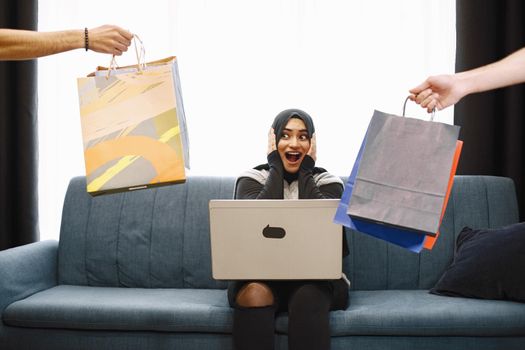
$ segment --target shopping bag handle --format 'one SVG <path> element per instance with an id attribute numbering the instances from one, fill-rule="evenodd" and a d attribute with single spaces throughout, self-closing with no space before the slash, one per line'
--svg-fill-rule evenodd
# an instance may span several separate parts
<path id="1" fill-rule="evenodd" d="M 407 102 L 410 100 L 410 96 L 408 96 L 405 100 L 403 105 L 402 116 L 405 117 L 405 113 L 406 107 Z M 434 107 L 432 110 L 431 114 L 430 121 L 432 121 L 434 120 L 436 108 Z"/>
<path id="2" fill-rule="evenodd" d="M 145 48 L 143 42 L 137 34 L 133 34 L 133 39 L 134 45 L 137 61 L 137 71 L 140 75 L 146 67 L 145 58 Z M 111 61 L 108 70 L 106 78 L 109 78 L 110 74 L 112 70 L 117 70 L 118 66 L 115 55 L 112 55 Z M 137 42 L 139 43 L 139 47 L 137 47 Z"/>

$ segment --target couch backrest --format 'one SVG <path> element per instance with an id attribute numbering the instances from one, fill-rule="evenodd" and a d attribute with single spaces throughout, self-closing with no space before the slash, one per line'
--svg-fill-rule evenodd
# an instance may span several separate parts
<path id="1" fill-rule="evenodd" d="M 206 177 L 189 177 L 186 183 L 130 192 L 102 195 L 93 197 L 86 193 L 85 177 L 78 177 L 71 180 L 64 203 L 59 246 L 58 276 L 60 284 L 157 288 L 224 288 L 227 283 L 214 281 L 211 276 L 208 201 L 214 198 L 232 198 L 234 178 Z"/>
<path id="2" fill-rule="evenodd" d="M 209 199 L 232 198 L 234 177 L 189 177 L 186 183 L 138 191 L 104 195 L 93 197 L 86 193 L 85 177 L 72 178 L 65 198 L 60 235 L 58 273 L 60 284 L 155 288 L 224 288 L 226 283 L 213 280 L 211 274 L 208 203 Z M 463 226 L 482 227 L 497 227 L 517 222 L 518 218 L 515 191 L 511 179 L 485 176 L 457 176 L 440 232 L 441 234 L 433 250 L 416 254 L 357 232 L 347 231 L 350 253 L 344 262 L 344 271 L 352 281 L 352 289 L 427 289 L 435 283 L 453 256 L 455 238 Z"/>
<path id="3" fill-rule="evenodd" d="M 352 282 L 352 290 L 413 289 L 429 289 L 435 284 L 452 260 L 454 253 L 455 239 L 464 226 L 475 228 L 495 228 L 518 222 L 518 214 L 516 194 L 513 181 L 509 178 L 486 176 L 456 176 L 445 214 L 440 229 L 440 235 L 432 251 L 424 250 L 419 254 L 414 253 L 399 247 L 357 232 L 348 232 L 350 255 L 344 262 L 344 268 Z"/>

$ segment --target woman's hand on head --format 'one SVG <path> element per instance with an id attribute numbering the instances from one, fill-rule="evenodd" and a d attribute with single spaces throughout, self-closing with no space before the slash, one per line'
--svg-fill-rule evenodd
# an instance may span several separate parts
<path id="1" fill-rule="evenodd" d="M 314 133 L 311 138 L 310 141 L 310 148 L 307 154 L 308 155 L 315 161 L 316 161 L 316 134 Z"/>
<path id="2" fill-rule="evenodd" d="M 268 135 L 268 145 L 267 154 L 269 154 L 274 151 L 277 150 L 276 141 L 276 137 L 274 128 L 270 128 Z"/>

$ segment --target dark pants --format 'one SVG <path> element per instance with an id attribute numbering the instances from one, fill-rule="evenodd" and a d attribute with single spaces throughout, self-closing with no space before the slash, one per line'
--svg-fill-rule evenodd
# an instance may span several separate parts
<path id="1" fill-rule="evenodd" d="M 235 301 L 236 295 L 247 281 L 238 281 L 230 283 L 228 290 L 228 297 L 230 305 L 235 308 L 234 313 L 233 334 L 235 350 L 270 350 L 274 348 L 275 321 L 275 313 L 288 311 L 289 315 L 288 334 L 289 349 L 296 350 L 306 350 L 310 349 L 321 350 L 330 349 L 329 311 L 334 310 L 346 309 L 348 302 L 348 286 L 342 279 L 334 281 L 264 281 L 272 290 L 275 302 L 272 306 L 256 308 L 247 308 L 238 306 Z"/>

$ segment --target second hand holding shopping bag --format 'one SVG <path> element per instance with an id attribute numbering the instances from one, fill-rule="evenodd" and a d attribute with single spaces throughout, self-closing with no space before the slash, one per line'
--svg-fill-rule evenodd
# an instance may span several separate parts
<path id="1" fill-rule="evenodd" d="M 398 116 L 375 111 L 367 131 L 366 142 L 347 212 L 352 218 L 415 231 L 431 236 L 435 236 L 439 228 L 443 206 L 448 186 L 460 127 L 442 123 Z"/>
<path id="2" fill-rule="evenodd" d="M 342 197 L 334 219 L 334 222 L 359 231 L 394 244 L 412 251 L 418 253 L 423 249 L 432 249 L 439 233 L 436 230 L 436 236 L 427 235 L 423 232 L 386 225 L 376 222 L 352 218 L 347 214 L 349 202 L 353 192 L 355 182 L 367 140 L 368 132 L 364 139 L 355 162 L 351 173 L 349 177 Z M 452 163 L 450 169 L 446 193 L 442 206 L 439 225 L 444 214 L 451 189 L 456 169 L 462 146 L 462 141 L 457 140 Z M 406 100 L 403 109 L 403 117 L 405 113 Z"/>

